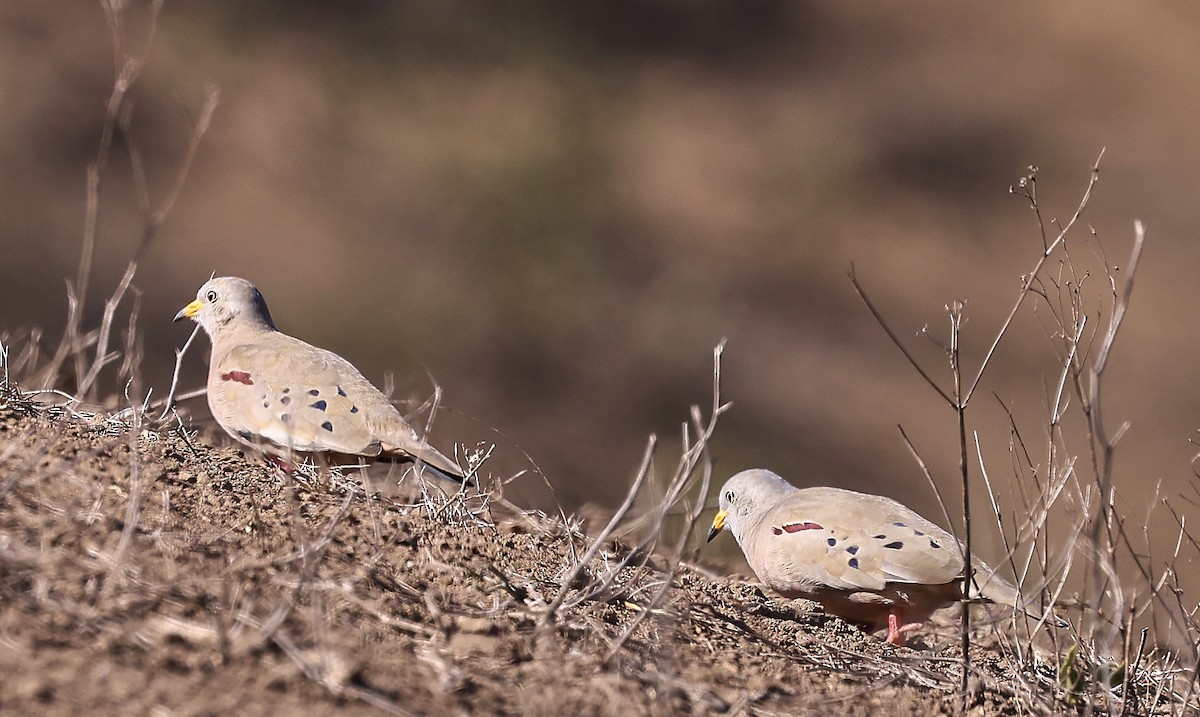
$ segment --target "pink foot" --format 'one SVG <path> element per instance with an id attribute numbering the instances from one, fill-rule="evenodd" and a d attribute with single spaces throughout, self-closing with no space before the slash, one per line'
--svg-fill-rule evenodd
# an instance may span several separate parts
<path id="1" fill-rule="evenodd" d="M 888 633 L 886 639 L 888 643 L 898 646 L 904 646 L 907 634 L 915 632 L 921 628 L 923 624 L 920 622 L 908 623 L 901 625 L 898 615 L 893 612 L 888 614 Z"/>
<path id="2" fill-rule="evenodd" d="M 295 470 L 295 466 L 285 461 L 279 456 L 272 454 L 266 454 L 267 460 L 270 464 L 288 474 L 292 474 Z"/>

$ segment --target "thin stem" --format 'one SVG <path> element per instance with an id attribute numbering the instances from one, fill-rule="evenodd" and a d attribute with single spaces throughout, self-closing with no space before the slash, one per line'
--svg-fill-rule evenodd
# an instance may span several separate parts
<path id="1" fill-rule="evenodd" d="M 966 394 L 964 402 L 969 402 L 980 382 L 998 346 L 1025 300 L 1030 293 L 1035 280 L 1052 252 L 1062 243 L 1067 233 L 1082 214 L 1088 203 L 1093 189 L 1099 178 L 1099 164 L 1106 150 L 1102 149 L 1092 167 L 1086 189 L 1073 215 L 1054 240 L 1045 246 L 1043 251 L 1030 272 L 1024 276 L 1023 285 L 1014 303 L 993 340 Z M 1039 224 L 1041 223 L 1039 212 Z"/>
<path id="2" fill-rule="evenodd" d="M 957 401 L 944 391 L 924 369 L 893 331 L 880 312 L 869 298 L 857 278 L 853 265 L 851 265 L 848 275 L 856 291 L 876 320 L 892 341 L 903 354 L 910 364 L 933 389 L 951 406 L 957 405 Z"/>

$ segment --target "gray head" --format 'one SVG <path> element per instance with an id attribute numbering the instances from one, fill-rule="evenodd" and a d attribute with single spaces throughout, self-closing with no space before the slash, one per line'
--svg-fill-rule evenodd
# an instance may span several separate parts
<path id="1" fill-rule="evenodd" d="M 245 279 L 234 277 L 216 277 L 205 283 L 197 292 L 197 298 L 177 313 L 174 321 L 189 317 L 202 326 L 214 342 L 223 334 L 240 331 L 272 331 L 275 327 L 264 299 L 258 289 Z"/>
<path id="2" fill-rule="evenodd" d="M 749 517 L 764 510 L 763 506 L 769 505 L 775 502 L 783 495 L 797 489 L 775 473 L 762 469 L 754 469 L 741 472 L 731 477 L 722 487 L 719 494 L 719 510 L 714 519 L 708 537 L 709 542 L 723 529 L 729 529 L 740 543 L 744 530 L 749 526 Z"/>

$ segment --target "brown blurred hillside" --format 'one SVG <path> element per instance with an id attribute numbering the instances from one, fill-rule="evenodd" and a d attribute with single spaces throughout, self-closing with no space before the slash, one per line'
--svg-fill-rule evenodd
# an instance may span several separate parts
<path id="1" fill-rule="evenodd" d="M 673 440 L 690 404 L 708 401 L 712 346 L 727 336 L 722 392 L 733 404 L 714 441 L 720 479 L 748 466 L 770 467 L 800 484 L 828 483 L 888 493 L 935 517 L 938 509 L 894 428 L 903 423 L 952 497 L 957 463 L 954 417 L 919 380 L 866 311 L 845 276 L 851 262 L 895 326 L 940 371 L 940 352 L 914 335 L 926 324 L 941 333 L 945 303 L 967 300 L 966 356 L 978 361 L 1042 245 L 1031 211 L 1007 190 L 1035 162 L 1046 218 L 1069 216 L 1103 147 L 1102 177 L 1084 220 L 1098 231 L 1112 265 L 1125 264 L 1135 217 L 1147 221 L 1150 237 L 1128 321 L 1107 378 L 1107 420 L 1133 424 L 1118 452 L 1118 484 L 1136 493 L 1162 482 L 1164 494 L 1194 493 L 1189 440 L 1200 425 L 1196 211 L 1200 148 L 1200 9 L 1174 3 L 880 4 L 674 1 L 476 3 L 433 1 L 406 3 L 166 3 L 150 62 L 134 93 L 132 135 L 147 163 L 151 195 L 165 193 L 209 84 L 221 87 L 221 103 L 182 196 L 138 273 L 147 382 L 165 392 L 173 353 L 188 331 L 169 320 L 211 273 L 243 275 L 261 287 L 281 328 L 351 358 L 377 383 L 393 373 L 398 397 L 424 400 L 436 381 L 445 391 L 432 441 L 501 441 L 494 469 L 526 468 L 516 443 L 537 461 L 569 508 L 622 495 L 651 431 Z M 93 158 L 113 74 L 111 41 L 99 3 L 15 1 L 0 6 L 0 331 L 42 327 L 52 348 L 67 312 L 64 279 L 75 276 L 82 230 L 85 167 Z M 984 383 L 1036 427 L 1055 368 L 1043 325 L 1026 309 Z M 140 226 L 120 134 L 103 191 L 98 259 L 88 300 L 94 321 L 134 250 Z M 1000 481 L 1008 476 L 1006 423 L 995 399 L 985 394 L 976 423 Z M 201 385 L 205 347 L 188 362 L 185 389 Z M 128 41 L 143 42 L 145 9 L 133 2 Z M 1104 278 L 1097 276 L 1095 311 L 1104 309 Z"/>

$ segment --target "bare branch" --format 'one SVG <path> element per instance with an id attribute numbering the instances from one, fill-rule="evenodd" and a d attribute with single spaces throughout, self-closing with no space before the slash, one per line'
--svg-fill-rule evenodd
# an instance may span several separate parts
<path id="1" fill-rule="evenodd" d="M 869 298 L 858 280 L 853 265 L 847 273 L 856 291 L 876 320 L 892 341 L 903 354 L 910 364 L 933 389 L 952 407 L 956 405 L 955 400 L 936 383 L 928 374 L 893 331 L 880 312 Z"/>
<path id="2" fill-rule="evenodd" d="M 999 344 L 1031 290 L 1033 284 L 1049 256 L 1063 241 L 1067 233 L 1082 214 L 1089 201 L 1094 187 L 1099 179 L 1099 165 L 1105 151 L 1103 148 L 1092 167 L 1086 189 L 1074 213 L 1066 226 L 1062 228 L 1055 239 L 1046 245 L 1043 231 L 1044 250 L 1029 273 L 1023 277 L 1023 285 L 1007 316 L 1001 325 L 977 371 L 964 398 L 964 402 L 969 402 L 980 382 Z"/>

